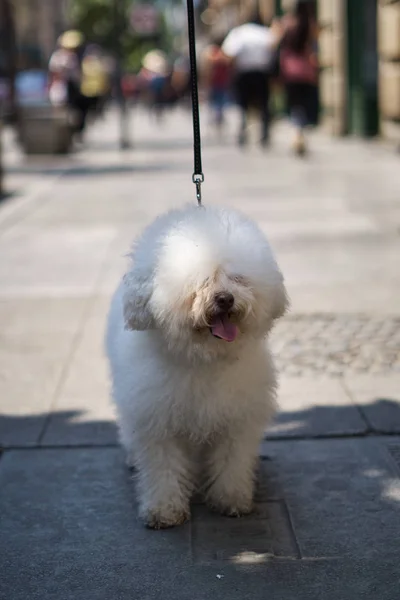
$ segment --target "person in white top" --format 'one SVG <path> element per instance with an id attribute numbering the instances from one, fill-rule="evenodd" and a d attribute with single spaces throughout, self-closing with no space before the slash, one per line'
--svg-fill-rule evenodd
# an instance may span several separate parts
<path id="1" fill-rule="evenodd" d="M 232 29 L 225 39 L 221 50 L 232 60 L 235 72 L 234 85 L 237 99 L 242 115 L 239 136 L 239 145 L 243 146 L 246 142 L 247 113 L 250 107 L 256 107 L 260 112 L 262 128 L 261 135 L 261 145 L 266 146 L 269 141 L 269 125 L 270 121 L 269 106 L 269 75 L 274 56 L 275 48 L 278 41 L 272 29 L 262 24 L 258 16 L 251 21 Z"/>

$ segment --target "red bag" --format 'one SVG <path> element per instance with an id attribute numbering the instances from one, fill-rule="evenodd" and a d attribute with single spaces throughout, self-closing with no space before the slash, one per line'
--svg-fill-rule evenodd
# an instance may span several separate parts
<path id="1" fill-rule="evenodd" d="M 308 83 L 316 83 L 317 79 L 317 67 L 312 58 L 311 53 L 298 54 L 288 50 L 282 50 L 280 60 L 280 70 L 282 78 L 287 82 Z"/>

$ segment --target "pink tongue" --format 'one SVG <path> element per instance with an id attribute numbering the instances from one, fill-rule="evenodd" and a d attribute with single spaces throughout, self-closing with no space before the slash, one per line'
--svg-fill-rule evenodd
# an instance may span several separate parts
<path id="1" fill-rule="evenodd" d="M 236 325 L 229 321 L 228 317 L 225 315 L 215 318 L 211 324 L 211 330 L 213 335 L 222 339 L 228 342 L 234 341 L 237 335 L 238 330 Z"/>

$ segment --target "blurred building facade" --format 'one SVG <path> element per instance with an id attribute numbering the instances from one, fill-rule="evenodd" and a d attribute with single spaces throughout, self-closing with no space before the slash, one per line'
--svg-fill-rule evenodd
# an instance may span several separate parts
<path id="1" fill-rule="evenodd" d="M 354 134 L 366 137 L 379 135 L 400 143 L 400 0 L 315 0 L 317 15 L 320 26 L 319 50 L 321 69 L 320 83 L 321 123 L 332 135 Z M 258 8 L 260 15 L 266 23 L 292 6 L 294 0 L 209 0 L 201 18 L 212 32 L 226 32 L 237 23 L 244 22 Z"/>
<path id="2" fill-rule="evenodd" d="M 381 2 L 379 6 L 378 15 L 378 27 L 379 65 L 379 93 L 381 123 L 381 131 L 386 138 L 394 140 L 398 143 L 400 142 L 400 0 L 393 2 Z"/>
<path id="3" fill-rule="evenodd" d="M 26 69 L 45 66 L 55 46 L 58 37 L 68 26 L 67 12 L 68 0 L 11 0 L 13 5 L 17 44 L 19 69 Z"/>
<path id="4" fill-rule="evenodd" d="M 216 35 L 225 34 L 233 27 L 244 22 L 253 15 L 255 10 L 258 10 L 262 19 L 267 23 L 280 11 L 280 0 L 209 0 L 200 3 L 201 18 L 202 24 L 207 27 L 211 35 Z"/>
<path id="5" fill-rule="evenodd" d="M 14 121 L 17 115 L 15 81 L 18 72 L 34 69 L 46 69 L 49 58 L 54 49 L 58 37 L 68 26 L 67 10 L 70 0 L 0 0 L 0 113 L 5 119 Z"/>
<path id="6" fill-rule="evenodd" d="M 333 134 L 355 134 L 367 137 L 379 134 L 396 142 L 400 142 L 400 0 L 364 0 L 360 2 L 356 0 L 318 0 L 318 12 L 321 28 L 320 43 L 321 81 L 321 103 L 324 109 L 324 121 Z"/>

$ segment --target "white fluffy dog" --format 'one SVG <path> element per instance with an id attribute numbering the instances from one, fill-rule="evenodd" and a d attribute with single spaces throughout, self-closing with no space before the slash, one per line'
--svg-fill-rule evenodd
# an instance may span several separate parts
<path id="1" fill-rule="evenodd" d="M 136 467 L 140 513 L 149 527 L 160 528 L 184 523 L 190 516 L 190 500 L 193 493 L 200 491 L 211 507 L 229 516 L 238 516 L 252 511 L 254 476 L 259 446 L 265 427 L 275 410 L 276 376 L 266 337 L 276 319 L 286 311 L 287 299 L 283 279 L 265 237 L 256 225 L 242 214 L 225 209 L 192 207 L 173 211 L 156 219 L 143 233 L 132 254 L 132 265 L 113 298 L 108 323 L 107 350 L 111 366 L 114 398 L 117 406 L 121 442 L 127 452 L 128 464 Z"/>

